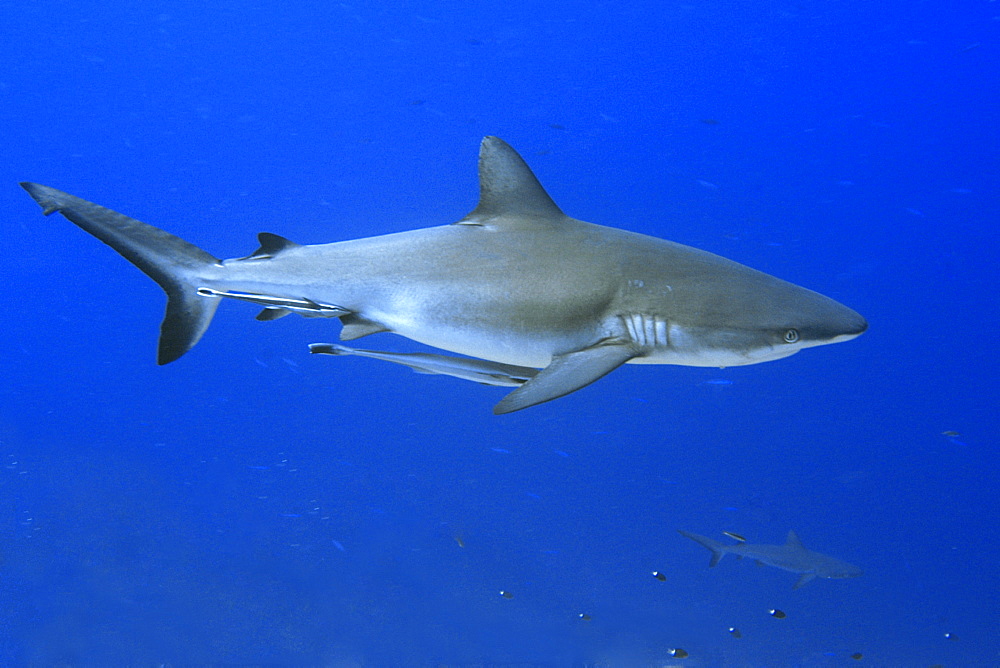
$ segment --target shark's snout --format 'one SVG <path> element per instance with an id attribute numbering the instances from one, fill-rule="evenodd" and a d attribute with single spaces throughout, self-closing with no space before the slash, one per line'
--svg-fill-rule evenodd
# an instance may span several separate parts
<path id="1" fill-rule="evenodd" d="M 866 331 L 868 327 L 868 322 L 861 314 L 846 306 L 838 304 L 842 311 L 842 317 L 844 331 L 844 335 L 858 336 Z"/>
<path id="2" fill-rule="evenodd" d="M 804 347 L 847 341 L 859 336 L 868 329 L 868 322 L 860 313 L 826 296 L 800 288 L 800 300 L 793 302 L 787 316 L 790 323 L 798 321 Z"/>
<path id="3" fill-rule="evenodd" d="M 838 306 L 840 311 L 836 318 L 832 319 L 828 326 L 832 334 L 831 340 L 836 341 L 846 341 L 857 337 L 864 333 L 868 328 L 868 322 L 862 315 L 851 309 L 838 303 Z"/>

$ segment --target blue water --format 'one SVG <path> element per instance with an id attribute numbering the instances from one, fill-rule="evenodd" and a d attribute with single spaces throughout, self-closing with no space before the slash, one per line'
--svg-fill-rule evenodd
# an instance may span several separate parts
<path id="1" fill-rule="evenodd" d="M 517 1 L 473 3 L 93 2 L 8 3 L 0 33 L 0 198 L 5 315 L 0 333 L 0 664 L 524 665 L 969 666 L 1000 664 L 997 359 L 1000 195 L 1000 6 L 991 2 L 545 3 Z M 157 368 L 154 349 L 164 300 L 159 288 L 117 255 L 60 217 L 45 218 L 16 182 L 42 182 L 166 228 L 222 258 L 253 252 L 258 230 L 316 244 L 447 223 L 476 205 L 476 150 L 483 135 L 499 135 L 522 153 L 558 204 L 572 216 L 698 246 L 826 294 L 864 313 L 872 327 L 862 338 L 770 363 L 727 370 L 631 365 L 566 398 L 501 418 L 489 412 L 505 391 L 362 359 L 309 356 L 307 343 L 337 340 L 336 322 L 293 317 L 260 324 L 251 305 L 224 303 L 203 342 L 177 363 Z M 730 530 L 759 543 L 778 543 L 794 528 L 807 547 L 860 565 L 865 576 L 792 588 L 796 575 L 729 559 L 709 570 L 707 551 L 676 533 L 677 528 L 717 537 Z M 415 344 L 386 334 L 363 339 L 363 347 L 413 351 Z"/>

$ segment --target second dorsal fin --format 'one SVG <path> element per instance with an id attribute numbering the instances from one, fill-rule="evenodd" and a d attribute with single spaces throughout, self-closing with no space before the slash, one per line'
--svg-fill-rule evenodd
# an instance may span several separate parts
<path id="1" fill-rule="evenodd" d="M 279 235 L 265 232 L 257 234 L 260 247 L 247 258 L 262 259 L 273 257 L 278 254 L 291 248 L 299 247 L 299 245 Z"/>

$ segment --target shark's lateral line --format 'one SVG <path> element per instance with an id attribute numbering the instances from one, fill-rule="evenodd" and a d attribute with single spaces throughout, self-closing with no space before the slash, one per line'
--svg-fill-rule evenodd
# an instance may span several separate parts
<path id="1" fill-rule="evenodd" d="M 789 531 L 785 545 L 750 544 L 740 540 L 736 545 L 727 545 L 703 536 L 679 530 L 680 534 L 695 541 L 711 551 L 710 567 L 716 566 L 725 554 L 733 554 L 740 558 L 747 557 L 760 563 L 801 575 L 793 587 L 797 589 L 816 578 L 838 579 L 858 577 L 864 572 L 856 566 L 843 561 L 805 548 L 794 531 Z M 727 533 L 731 538 L 736 535 Z"/>
<path id="2" fill-rule="evenodd" d="M 517 387 L 493 409 L 504 414 L 554 399 L 586 386 L 624 363 L 672 364 L 721 367 L 750 364 L 786 357 L 803 348 L 852 339 L 865 331 L 867 323 L 858 313 L 824 296 L 712 254 L 672 242 L 569 218 L 553 202 L 522 158 L 502 140 L 488 136 L 482 140 L 479 159 L 480 199 L 476 209 L 455 224 L 321 245 L 299 245 L 273 234 L 259 234 L 260 248 L 247 257 L 223 261 L 162 230 L 55 189 L 32 183 L 21 183 L 47 214 L 58 212 L 120 253 L 156 281 L 169 296 L 160 335 L 158 363 L 172 362 L 192 348 L 203 335 L 223 297 L 263 306 L 258 320 L 271 320 L 290 313 L 341 319 L 343 341 L 378 332 L 389 332 L 478 360 L 321 347 L 313 352 L 352 353 L 404 364 L 416 370 Z"/>

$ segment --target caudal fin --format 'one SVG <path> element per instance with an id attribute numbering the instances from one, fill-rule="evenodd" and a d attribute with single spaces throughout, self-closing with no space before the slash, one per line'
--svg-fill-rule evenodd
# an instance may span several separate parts
<path id="1" fill-rule="evenodd" d="M 680 534 L 700 544 L 711 551 L 712 555 L 708 566 L 713 567 L 717 565 L 725 553 L 725 545 L 710 538 L 680 530 L 677 530 Z"/>
<path id="2" fill-rule="evenodd" d="M 59 212 L 66 218 L 111 247 L 158 283 L 168 296 L 165 316 L 161 326 L 157 362 L 162 365 L 178 359 L 195 345 L 207 329 L 218 305 L 220 297 L 198 294 L 199 280 L 207 268 L 219 264 L 219 260 L 186 241 L 155 227 L 58 190 L 33 183 L 25 182 L 20 184 L 42 208 L 45 215 Z"/>

